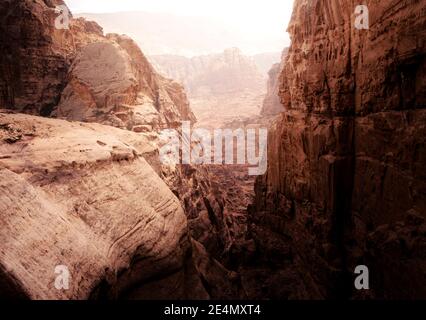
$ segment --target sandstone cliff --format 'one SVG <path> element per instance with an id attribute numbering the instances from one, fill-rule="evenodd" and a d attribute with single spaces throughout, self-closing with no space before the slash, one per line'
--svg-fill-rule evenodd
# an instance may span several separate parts
<path id="1" fill-rule="evenodd" d="M 145 160 L 142 154 L 151 152 L 155 149 L 144 136 L 96 124 L 73 123 L 18 114 L 0 113 L 0 149 L 1 229 L 0 236 L 2 244 L 0 259 L 0 268 L 2 276 L 0 295 L 8 297 L 21 295 L 34 299 L 60 299 L 113 298 L 132 296 L 135 289 L 139 296 L 154 298 L 204 298 L 209 297 L 196 273 L 193 260 L 188 258 L 191 254 L 191 244 L 185 215 L 178 200 Z M 69 290 L 57 290 L 54 285 L 56 265 L 68 266 L 71 278 Z M 177 285 L 173 289 L 161 283 L 172 281 Z M 59 146 L 52 150 L 51 145 Z"/>
<path id="2" fill-rule="evenodd" d="M 55 20 L 59 14 L 55 9 L 57 5 L 64 5 L 63 0 L 47 1 L 40 0 L 34 1 L 11 1 L 7 0 L 0 5 L 1 29 L 0 53 L 1 51 L 0 102 L 3 107 L 32 114 L 50 116 L 60 102 L 65 105 L 62 112 L 70 114 L 68 99 L 86 103 L 92 113 L 106 113 L 108 108 L 124 109 L 126 113 L 126 103 L 138 106 L 143 103 L 151 104 L 157 113 L 169 122 L 177 122 L 179 117 L 191 121 L 195 120 L 191 112 L 183 89 L 177 84 L 158 75 L 132 40 L 123 36 L 111 35 L 105 38 L 101 27 L 94 22 L 90 22 L 83 19 L 70 19 L 69 29 L 56 29 Z M 114 86 L 123 86 L 112 88 L 119 92 L 112 98 L 105 92 L 106 88 L 96 87 L 103 78 Z M 101 55 L 96 57 L 99 62 L 106 63 L 101 70 L 99 65 L 87 67 L 98 51 L 105 50 Z M 69 117 L 83 120 L 82 115 L 73 115 Z M 106 101 L 98 101 L 101 94 L 106 97 Z M 114 70 L 122 74 L 115 75 Z"/>
<path id="3" fill-rule="evenodd" d="M 64 4 L 62 0 L 45 1 L 41 0 L 31 1 L 24 1 L 4 0 L 0 4 L 0 106 L 29 113 L 48 116 L 59 102 L 60 94 L 66 82 L 67 72 L 76 50 L 88 43 L 99 40 L 102 35 L 102 29 L 95 23 L 79 19 L 72 20 L 68 30 L 60 30 L 55 28 L 55 18 L 59 15 L 55 10 L 55 6 Z"/>
<path id="4" fill-rule="evenodd" d="M 292 20 L 289 27 L 292 43 L 281 77 L 280 98 L 286 110 L 270 134 L 268 174 L 257 181 L 257 201 L 252 211 L 253 233 L 264 250 L 263 257 L 274 257 L 274 246 L 284 245 L 287 249 L 286 265 L 297 274 L 291 296 L 306 297 L 306 292 L 296 290 L 302 284 L 316 298 L 335 297 L 426 298 L 424 282 L 426 266 L 425 251 L 426 204 L 425 149 L 426 85 L 425 32 L 426 10 L 425 1 L 364 1 L 370 12 L 370 30 L 359 30 L 354 27 L 355 3 L 349 0 L 296 0 Z M 364 264 L 370 268 L 371 289 L 368 293 L 356 291 L 353 284 L 355 266 Z M 273 236 L 278 242 L 274 244 L 265 239 Z M 290 271 L 283 274 L 283 280 Z"/>
<path id="5" fill-rule="evenodd" d="M 164 168 L 159 161 L 158 151 L 159 143 L 158 130 L 162 128 L 176 128 L 182 120 L 195 121 L 182 86 L 157 74 L 140 50 L 130 38 L 113 34 L 105 36 L 97 24 L 80 19 L 70 19 L 70 30 L 56 30 L 54 20 L 58 13 L 53 9 L 63 1 L 20 1 L 1 2 L 0 11 L 2 32 L 1 51 L 0 101 L 8 109 L 32 114 L 105 124 L 109 126 L 75 124 L 60 120 L 45 120 L 22 115 L 2 115 L 1 171 L 4 176 L 3 211 L 8 212 L 1 235 L 4 239 L 11 239 L 2 259 L 2 295 L 13 294 L 30 298 L 174 298 L 193 297 L 204 298 L 218 298 L 240 297 L 237 277 L 223 267 L 214 258 L 220 259 L 231 243 L 224 216 L 221 195 L 213 189 L 208 172 L 187 166 Z M 65 295 L 59 292 L 50 292 L 52 277 L 48 269 L 53 261 L 59 261 L 60 248 L 69 253 L 66 260 L 78 278 L 85 278 L 82 289 L 75 288 Z M 15 227 L 8 221 L 27 207 L 14 200 L 21 195 L 22 188 L 30 190 L 34 216 L 41 207 L 49 210 L 45 215 Z M 28 252 L 28 259 L 32 260 L 31 241 L 39 241 L 41 251 L 56 242 L 59 251 L 33 262 L 22 261 L 22 255 Z M 68 227 L 70 235 L 63 238 L 48 227 L 45 233 L 39 231 L 51 219 L 58 219 Z M 83 241 L 93 241 L 90 247 L 83 244 L 74 251 L 63 241 L 79 241 L 80 233 Z M 32 287 L 26 270 L 45 276 Z M 196 219 L 206 212 L 210 215 L 200 224 L 190 222 L 191 230 L 187 229 L 188 219 Z M 99 206 L 90 200 L 104 197 Z M 118 140 L 116 147 L 108 145 L 110 140 Z M 78 231 L 81 224 L 88 224 L 83 231 Z M 80 258 L 84 265 L 76 271 Z M 31 121 L 39 125 L 29 129 Z M 140 272 L 139 259 L 143 260 L 140 265 L 146 271 Z M 62 213 L 53 218 L 57 208 Z M 28 231 L 29 237 L 25 237 L 24 229 Z M 155 229 L 145 235 L 143 231 Z M 100 213 L 106 217 L 95 216 Z"/>
<path id="6" fill-rule="evenodd" d="M 172 129 L 181 127 L 181 121 L 189 121 L 195 124 L 195 119 L 182 86 L 157 74 L 138 47 L 129 37 L 110 34 L 104 40 L 86 45 L 78 52 L 67 77 L 69 81 L 62 94 L 60 102 L 53 115 L 63 119 L 100 123 L 140 133 L 149 133 L 152 140 L 157 146 L 157 153 L 148 160 L 182 203 L 188 219 L 195 221 L 190 224 L 193 236 L 204 245 L 213 256 L 220 259 L 232 242 L 225 222 L 223 196 L 220 191 L 215 190 L 213 179 L 206 168 L 196 168 L 189 165 L 168 167 L 161 164 L 159 160 L 158 149 L 161 145 L 158 134 L 161 128 Z M 201 217 L 207 218 L 200 222 Z"/>
<path id="7" fill-rule="evenodd" d="M 68 83 L 63 92 L 57 109 L 54 113 L 55 116 L 72 120 L 98 122 L 138 132 L 143 131 L 147 132 L 164 128 L 175 128 L 179 126 L 181 121 L 195 121 L 183 88 L 178 84 L 157 74 L 135 43 L 129 37 L 110 34 L 102 41 L 90 44 L 82 48 L 77 54 L 68 74 Z"/>

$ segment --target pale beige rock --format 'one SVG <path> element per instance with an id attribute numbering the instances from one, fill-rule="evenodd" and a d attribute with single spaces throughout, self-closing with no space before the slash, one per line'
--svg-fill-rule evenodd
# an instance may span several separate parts
<path id="1" fill-rule="evenodd" d="M 73 76 L 64 91 L 57 111 L 57 115 L 67 119 L 79 121 L 93 121 L 99 118 L 99 113 L 109 113 L 118 104 L 129 104 L 135 101 L 137 81 L 134 69 L 131 64 L 131 60 L 126 51 L 120 47 L 117 43 L 106 41 L 86 45 L 78 54 L 71 68 L 70 72 Z"/>
<path id="2" fill-rule="evenodd" d="M 1 130 L 2 148 L 5 154 L 1 155 L 2 165 L 24 178 L 13 188 L 18 188 L 20 184 L 28 183 L 39 192 L 39 186 L 32 183 L 41 182 L 49 201 L 65 203 L 67 212 L 73 212 L 72 203 L 82 201 L 83 211 L 89 213 L 106 211 L 106 216 L 111 215 L 113 224 L 119 217 L 124 206 L 130 212 L 122 219 L 131 221 L 153 205 L 150 201 L 135 208 L 139 203 L 138 192 L 155 192 L 158 187 L 161 195 L 164 186 L 158 178 L 149 177 L 152 189 L 138 189 L 137 182 L 141 175 L 140 168 L 146 165 L 143 156 L 179 199 L 189 220 L 198 217 L 199 212 L 208 209 L 211 216 L 209 223 L 214 232 L 204 243 L 212 249 L 208 253 L 220 258 L 232 243 L 224 215 L 224 200 L 213 184 L 207 171 L 189 166 L 178 166 L 169 172 L 161 165 L 158 155 L 158 131 L 163 128 L 177 128 L 183 120 L 196 122 L 182 85 L 157 74 L 136 44 L 129 37 L 112 34 L 103 37 L 101 28 L 95 23 L 79 19 L 71 19 L 70 30 L 58 30 L 53 27 L 56 15 L 53 8 L 63 1 L 5 1 L 0 3 L 1 39 L 11 47 L 0 47 L 0 103 L 9 109 L 36 114 L 110 125 L 111 127 L 32 118 L 21 115 L 7 115 L 20 118 L 4 124 Z M 144 279 L 137 265 L 128 272 L 112 269 L 111 273 L 120 273 L 118 281 L 108 273 L 104 278 L 81 271 L 88 278 L 85 292 L 70 293 L 73 297 L 84 298 L 89 294 L 93 297 L 146 298 L 175 298 L 186 297 L 209 298 L 208 292 L 200 284 L 197 270 L 191 258 L 191 244 L 187 243 L 188 237 L 184 236 L 180 245 L 186 256 L 180 267 L 168 258 L 163 259 L 161 251 L 173 250 L 180 256 L 179 247 L 169 241 L 159 242 L 158 252 L 152 252 L 153 256 L 144 260 L 159 258 L 158 270 L 145 270 L 148 277 L 159 274 L 153 278 Z M 13 285 L 13 270 L 0 271 L 4 280 L 0 285 L 3 294 L 31 290 L 30 286 Z M 88 198 L 96 198 L 96 194 L 113 195 L 109 201 L 119 203 L 105 208 L 82 197 L 78 189 L 86 193 Z M 109 222 L 92 218 L 96 226 L 88 228 L 97 234 L 108 234 Z M 186 223 L 185 219 L 164 227 L 163 233 L 173 232 L 179 236 Z M 138 254 L 130 243 L 124 252 L 129 255 Z M 120 256 L 100 264 L 121 264 Z M 117 223 L 117 233 L 125 230 L 129 226 Z M 56 179 L 60 179 L 60 195 L 57 189 Z M 177 290 L 170 290 L 169 279 Z M 84 171 L 84 178 L 78 176 L 79 171 Z M 68 195 L 68 188 L 72 188 L 73 195 Z M 38 291 L 26 296 L 36 297 Z M 174 208 L 178 216 L 181 207 Z M 110 186 L 119 183 L 117 190 Z M 136 175 L 128 179 L 126 173 Z M 126 290 L 129 283 L 134 290 Z M 211 259 L 204 254 L 200 259 Z M 69 258 L 74 262 L 81 257 Z M 173 267 L 163 266 L 163 261 Z M 132 195 L 123 194 L 128 190 Z M 129 130 L 122 131 L 112 127 Z"/>
<path id="3" fill-rule="evenodd" d="M 196 121 L 182 87 L 176 83 L 157 74 L 134 42 L 129 37 L 110 34 L 99 42 L 88 44 L 79 51 L 69 71 L 68 83 L 63 91 L 59 105 L 55 111 L 54 116 L 65 119 L 89 122 L 96 122 L 139 132 L 141 127 L 149 126 L 154 130 L 178 127 L 181 120 Z"/>
<path id="4" fill-rule="evenodd" d="M 184 274 L 179 279 L 183 288 L 188 278 L 200 289 L 178 291 L 172 298 L 203 298 L 207 296 L 195 274 L 185 274 L 185 266 L 191 263 L 187 258 L 191 245 L 189 239 L 186 218 L 178 200 L 141 155 L 154 149 L 142 135 L 94 124 L 73 123 L 18 114 L 0 113 L 0 240 L 2 244 L 0 252 L 0 269 L 9 290 L 2 288 L 2 295 L 22 295 L 34 299 L 83 299 L 102 296 L 117 298 L 130 294 L 134 288 L 146 295 L 157 286 L 155 282 L 178 273 Z M 64 292 L 54 288 L 56 265 L 67 265 L 71 274 L 70 289 Z M 161 289 L 155 293 L 161 298 Z M 15 140 L 8 139 L 15 135 Z"/>

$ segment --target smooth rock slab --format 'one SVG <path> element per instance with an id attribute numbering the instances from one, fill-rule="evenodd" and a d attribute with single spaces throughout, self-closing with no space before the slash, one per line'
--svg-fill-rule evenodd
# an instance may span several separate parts
<path id="1" fill-rule="evenodd" d="M 155 281 L 183 271 L 191 246 L 188 235 L 186 218 L 178 200 L 141 155 L 152 149 L 143 135 L 95 124 L 70 123 L 66 121 L 40 118 L 25 115 L 0 113 L 0 272 L 3 276 L 0 285 L 0 296 L 19 296 L 34 299 L 83 299 L 94 297 L 119 298 L 137 288 L 138 292 L 144 292 L 144 283 L 150 283 L 149 290 L 155 291 Z M 60 264 L 68 267 L 70 273 L 69 290 L 59 290 L 55 289 L 55 268 Z M 188 297 L 184 285 L 188 278 L 186 273 L 176 285 L 175 298 Z M 197 290 L 197 282 L 191 273 L 194 288 L 189 297 L 207 297 L 203 289 Z M 6 141 L 12 127 L 23 136 L 19 141 L 12 143 Z"/>

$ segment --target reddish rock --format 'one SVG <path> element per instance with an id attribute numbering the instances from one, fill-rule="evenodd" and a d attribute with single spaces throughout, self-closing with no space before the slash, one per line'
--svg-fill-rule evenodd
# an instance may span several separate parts
<path id="1" fill-rule="evenodd" d="M 293 17 L 289 27 L 292 43 L 281 77 L 280 98 L 286 110 L 270 133 L 268 174 L 258 180 L 256 204 L 252 211 L 252 230 L 259 244 L 271 234 L 279 235 L 278 239 L 291 248 L 287 263 L 294 270 L 300 270 L 299 279 L 294 279 L 294 291 L 303 283 L 316 298 L 348 297 L 405 298 L 426 298 L 424 280 L 426 267 L 425 250 L 426 186 L 425 129 L 426 69 L 424 33 L 425 33 L 426 9 L 424 1 L 366 1 L 370 14 L 370 30 L 354 29 L 354 3 L 346 0 L 325 1 L 296 0 Z M 355 290 L 353 283 L 355 266 L 365 264 L 370 268 L 371 290 L 367 293 Z M 267 245 L 263 254 L 270 258 L 274 253 L 274 245 Z"/>
<path id="2" fill-rule="evenodd" d="M 215 95 L 224 94 L 235 91 L 252 90 L 258 90 L 264 86 L 263 82 L 264 78 L 258 69 L 253 58 L 246 56 L 237 48 L 230 48 L 221 53 L 187 58 L 179 56 L 167 55 L 151 56 L 150 59 L 158 69 L 161 72 L 181 82 L 186 88 L 191 96 L 195 97 L 208 94 Z"/>
<path id="3" fill-rule="evenodd" d="M 68 248 L 61 237 L 53 234 L 50 229 L 37 235 L 41 243 L 39 250 L 59 241 L 58 248 L 49 258 L 18 268 L 24 261 L 19 258 L 28 253 L 31 260 L 29 243 L 34 240 L 33 230 L 41 230 L 54 213 L 49 211 L 43 216 L 29 223 L 30 238 L 23 238 L 23 247 L 8 247 L 10 259 L 6 256 L 0 257 L 0 262 L 9 267 L 1 268 L 4 280 L 0 285 L 1 296 L 11 294 L 33 298 L 81 298 L 105 296 L 112 298 L 147 298 L 170 299 L 194 297 L 199 298 L 240 297 L 238 287 L 221 289 L 221 283 L 209 284 L 209 279 L 222 278 L 225 284 L 235 278 L 212 257 L 220 259 L 231 242 L 223 214 L 223 200 L 220 194 L 212 189 L 207 171 L 187 166 L 178 166 L 169 170 L 160 164 L 158 154 L 159 142 L 158 131 L 163 128 L 177 128 L 183 120 L 194 122 L 194 117 L 182 86 L 157 74 L 130 37 L 114 35 L 103 36 L 101 28 L 94 23 L 79 19 L 71 19 L 70 30 L 57 30 L 54 26 L 55 13 L 54 8 L 61 1 L 3 1 L 0 8 L 2 22 L 0 72 L 0 102 L 8 109 L 28 113 L 110 125 L 108 126 L 73 124 L 60 120 L 37 120 L 24 115 L 1 117 L 7 120 L 0 125 L 2 142 L 1 163 L 0 169 L 5 170 L 4 189 L 13 193 L 4 199 L 4 210 L 19 214 L 26 207 L 12 206 L 20 190 L 34 188 L 34 215 L 38 214 L 39 201 L 56 207 L 56 201 L 82 201 L 78 193 L 66 194 L 72 182 L 78 190 L 78 182 L 93 184 L 93 190 L 87 192 L 92 199 L 97 196 L 89 192 L 113 192 L 111 206 L 98 209 L 111 218 L 108 222 L 92 219 L 87 234 L 96 233 L 95 246 L 104 247 L 124 240 L 122 257 L 111 256 L 107 261 L 100 260 L 89 248 L 84 258 L 84 246 L 74 255 L 70 253 L 69 261 L 75 266 L 81 260 L 86 263 L 77 276 L 85 278 L 83 289 L 76 288 L 67 295 L 47 291 L 43 286 L 51 278 L 42 278 L 40 284 L 32 287 L 25 275 L 26 269 L 41 275 L 44 267 L 56 260 L 61 248 Z M 210 212 L 209 227 L 214 231 L 210 238 L 201 240 L 209 249 L 208 254 L 190 238 L 198 227 L 187 229 L 188 219 L 195 219 L 203 211 Z M 146 219 L 145 208 L 155 216 L 146 227 L 155 229 L 144 236 L 153 237 L 161 233 L 165 238 L 157 243 L 151 257 L 143 250 L 152 243 L 152 239 L 143 239 L 145 232 L 139 233 L 135 243 L 130 223 L 144 229 L 136 220 Z M 94 180 L 64 180 L 63 185 L 66 190 L 57 190 L 52 184 L 55 177 L 68 176 L 68 161 Z M 38 178 L 51 195 L 47 201 L 35 182 L 15 177 L 25 172 L 30 175 L 32 169 L 37 170 Z M 41 137 L 37 141 L 43 147 L 27 155 L 29 161 L 21 162 L 25 157 L 19 150 L 25 147 L 33 134 Z M 111 130 L 110 140 L 119 135 L 126 136 L 119 147 L 108 146 L 100 129 Z M 130 197 L 117 193 L 127 182 L 138 177 L 142 185 L 138 190 L 136 181 L 131 182 Z M 19 228 L 11 229 L 4 227 L 0 233 L 3 239 L 12 238 L 23 230 Z M 70 230 L 69 241 L 78 241 L 78 222 Z M 139 257 L 148 269 L 141 273 L 139 267 L 131 268 L 130 262 L 138 263 Z M 29 132 L 26 127 L 30 121 L 46 124 Z M 95 212 L 96 208 L 90 203 L 81 210 L 83 215 Z M 75 125 L 90 128 L 75 134 Z M 68 209 L 62 212 L 65 220 L 74 212 Z M 150 189 L 142 188 L 145 173 Z M 108 223 L 113 223 L 111 237 L 107 236 Z M 73 149 L 76 143 L 81 145 L 81 155 Z M 97 169 L 105 161 L 112 168 Z M 39 159 L 39 167 L 33 168 L 33 159 Z M 146 161 L 133 153 L 139 149 Z M 103 267 L 109 267 L 111 274 L 103 274 Z M 119 280 L 110 278 L 119 273 L 124 278 Z M 127 180 L 125 172 L 131 172 L 135 175 Z M 152 197 L 158 200 L 150 201 L 144 202 L 144 197 Z M 166 286 L 171 282 L 179 286 L 174 289 Z M 169 218 L 156 217 L 167 211 Z M 109 180 L 117 189 L 105 185 Z M 6 225 L 12 217 L 4 216 Z M 193 263 L 192 255 L 196 255 L 197 265 Z M 199 276 L 205 277 L 200 287 Z M 63 146 L 56 151 L 51 146 Z M 150 264 L 149 259 L 161 259 Z M 16 150 L 9 156 L 9 148 Z M 126 243 L 126 234 L 132 239 Z M 216 290 L 204 290 L 215 286 Z M 39 171 L 42 166 L 48 171 Z M 110 126 L 128 130 L 123 131 Z M 123 209 L 126 215 L 121 217 Z"/>
<path id="4" fill-rule="evenodd" d="M 7 108 L 34 114 L 39 114 L 48 116 L 59 102 L 60 94 L 66 83 L 67 72 L 76 50 L 86 44 L 99 39 L 102 35 L 102 29 L 95 23 L 79 19 L 71 21 L 69 30 L 60 30 L 55 28 L 55 20 L 59 13 L 55 12 L 55 6 L 65 4 L 62 0 L 45 1 L 41 0 L 32 1 L 26 0 L 4 0 L 0 5 L 0 105 Z"/>

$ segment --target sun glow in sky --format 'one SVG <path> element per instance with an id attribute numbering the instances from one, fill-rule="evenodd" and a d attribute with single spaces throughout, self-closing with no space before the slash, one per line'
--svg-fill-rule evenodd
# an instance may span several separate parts
<path id="1" fill-rule="evenodd" d="M 272 39 L 276 39 L 276 47 L 258 51 L 268 51 L 272 49 L 275 51 L 281 51 L 284 47 L 289 45 L 289 40 L 286 29 L 291 16 L 293 5 L 293 0 L 65 0 L 73 13 L 106 13 L 117 12 L 138 11 L 164 13 L 182 16 L 194 16 L 209 17 L 221 20 L 228 23 L 230 22 L 245 33 L 253 35 L 253 39 L 257 39 L 263 36 Z"/>

